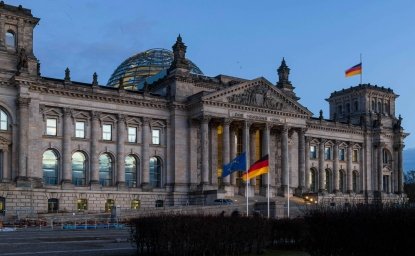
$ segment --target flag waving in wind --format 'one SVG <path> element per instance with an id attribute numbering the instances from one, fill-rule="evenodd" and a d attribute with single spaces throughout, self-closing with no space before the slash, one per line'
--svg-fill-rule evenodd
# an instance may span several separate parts
<path id="1" fill-rule="evenodd" d="M 225 177 L 235 171 L 245 171 L 246 169 L 246 155 L 244 151 L 243 153 L 242 153 L 231 161 L 231 162 L 223 166 L 222 177 Z"/>
<path id="2" fill-rule="evenodd" d="M 345 76 L 348 77 L 360 74 L 362 74 L 362 63 L 360 63 L 352 67 L 345 71 Z"/>
<path id="3" fill-rule="evenodd" d="M 268 155 L 269 154 L 267 154 L 259 160 L 254 163 L 249 169 L 248 172 L 245 172 L 242 177 L 242 178 L 245 182 L 248 180 L 260 175 L 268 173 L 269 162 Z"/>

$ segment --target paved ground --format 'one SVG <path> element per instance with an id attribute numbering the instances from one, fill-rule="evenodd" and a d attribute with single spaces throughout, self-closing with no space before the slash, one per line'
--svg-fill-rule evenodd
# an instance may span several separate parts
<path id="1" fill-rule="evenodd" d="M 15 256 L 40 255 L 51 256 L 55 255 L 64 256 L 91 256 L 98 255 L 107 256 L 111 255 L 130 256 L 135 255 L 135 247 L 130 242 L 129 228 L 115 230 L 111 229 L 85 230 L 59 230 L 55 231 L 47 230 L 20 230 L 12 232 L 0 232 L 0 256 Z"/>

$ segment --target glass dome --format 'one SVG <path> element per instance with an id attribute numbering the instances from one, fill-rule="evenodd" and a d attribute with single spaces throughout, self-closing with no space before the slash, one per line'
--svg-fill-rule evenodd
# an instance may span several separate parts
<path id="1" fill-rule="evenodd" d="M 120 65 L 116 69 L 113 73 L 108 81 L 107 86 L 114 87 L 118 87 L 120 78 L 122 78 L 123 84 L 126 89 L 140 89 L 141 86 L 146 78 L 153 76 L 163 71 L 167 70 L 170 66 L 172 62 L 174 57 L 173 52 L 166 49 L 155 48 L 137 54 L 127 59 Z M 203 75 L 202 71 L 192 62 L 188 60 L 191 69 L 190 70 L 191 73 Z"/>

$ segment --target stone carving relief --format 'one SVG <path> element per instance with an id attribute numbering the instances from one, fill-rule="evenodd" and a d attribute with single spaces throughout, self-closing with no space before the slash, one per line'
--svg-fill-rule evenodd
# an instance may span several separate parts
<path id="1" fill-rule="evenodd" d="M 264 84 L 260 84 L 256 86 L 248 89 L 240 94 L 235 94 L 228 97 L 227 98 L 230 103 L 234 103 L 243 105 L 247 105 L 256 107 L 267 108 L 277 110 L 287 110 L 291 109 L 277 93 L 273 90 Z"/>

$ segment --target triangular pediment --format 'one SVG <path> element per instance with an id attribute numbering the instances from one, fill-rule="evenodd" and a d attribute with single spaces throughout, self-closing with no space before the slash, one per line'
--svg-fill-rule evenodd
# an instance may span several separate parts
<path id="1" fill-rule="evenodd" d="M 285 94 L 279 89 L 273 85 L 263 77 L 252 80 L 223 89 L 209 94 L 202 97 L 202 101 L 211 101 L 223 103 L 228 103 L 231 107 L 233 106 L 238 107 L 238 105 L 247 106 L 255 108 L 267 109 L 276 111 L 293 113 L 303 115 L 312 116 L 312 113 L 295 100 Z"/>

